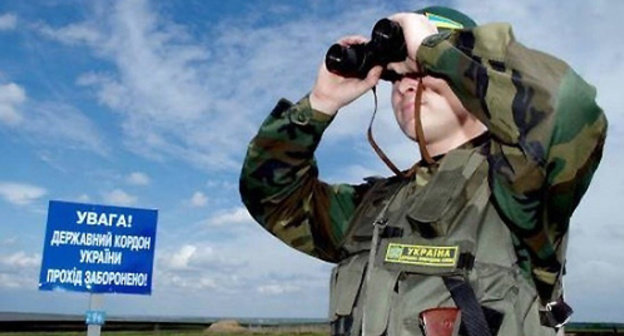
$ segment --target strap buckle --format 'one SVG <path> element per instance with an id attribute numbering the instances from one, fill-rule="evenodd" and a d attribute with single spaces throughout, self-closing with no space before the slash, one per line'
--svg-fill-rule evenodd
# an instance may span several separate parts
<path id="1" fill-rule="evenodd" d="M 573 309 L 561 298 L 550 302 L 545 305 L 543 310 L 540 310 L 540 316 L 541 324 L 545 326 L 556 328 L 560 328 L 568 322 L 570 318 L 573 313 Z"/>

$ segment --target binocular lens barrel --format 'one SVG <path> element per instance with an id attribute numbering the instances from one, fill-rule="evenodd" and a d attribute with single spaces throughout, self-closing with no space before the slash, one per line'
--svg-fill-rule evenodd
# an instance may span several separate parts
<path id="1" fill-rule="evenodd" d="M 329 71 L 342 77 L 355 78 L 365 78 L 371 68 L 376 65 L 380 65 L 384 66 L 391 62 L 398 62 L 404 60 L 407 56 L 407 50 L 402 30 L 399 24 L 388 19 L 382 19 L 377 22 L 374 27 L 371 35 L 371 41 L 367 43 L 344 46 L 337 44 L 332 45 L 326 54 L 325 63 Z"/>
<path id="2" fill-rule="evenodd" d="M 401 28 L 399 24 L 388 19 L 382 19 L 377 22 L 373 29 L 371 41 L 375 47 L 380 60 L 383 64 L 382 65 L 393 62 L 399 62 L 404 60 L 407 56 L 407 49 L 405 43 L 405 39 Z"/>
<path id="3" fill-rule="evenodd" d="M 362 44 L 349 46 L 343 46 L 339 44 L 333 44 L 327 52 L 325 61 L 327 67 L 330 72 L 337 74 L 343 77 L 364 79 L 373 65 L 366 61 L 370 58 L 370 52 L 366 49 L 366 45 Z"/>

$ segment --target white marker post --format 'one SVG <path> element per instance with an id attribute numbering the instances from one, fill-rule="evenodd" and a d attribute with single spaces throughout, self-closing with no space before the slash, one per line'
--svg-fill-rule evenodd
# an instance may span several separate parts
<path id="1" fill-rule="evenodd" d="M 101 332 L 101 327 L 104 323 L 105 315 L 102 309 L 104 299 L 103 295 L 95 294 L 91 293 L 89 296 L 89 310 L 87 311 L 86 322 L 88 327 L 87 330 L 87 336 L 100 336 Z"/>

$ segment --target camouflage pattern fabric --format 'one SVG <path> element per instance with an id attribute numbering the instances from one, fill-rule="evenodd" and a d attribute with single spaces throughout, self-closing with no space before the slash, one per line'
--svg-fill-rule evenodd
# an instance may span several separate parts
<path id="1" fill-rule="evenodd" d="M 417 58 L 428 74 L 445 79 L 467 109 L 487 126 L 491 136 L 488 159 L 490 187 L 493 195 L 492 200 L 513 234 L 515 248 L 526 276 L 533 281 L 543 301 L 549 300 L 563 266 L 566 236 L 571 215 L 585 192 L 601 158 L 607 125 L 606 117 L 595 102 L 596 89 L 587 83 L 564 62 L 544 53 L 529 49 L 515 41 L 511 28 L 508 24 L 488 24 L 469 29 L 436 34 L 425 40 L 419 50 Z M 330 185 L 319 180 L 314 152 L 331 118 L 310 108 L 309 101 L 306 97 L 294 105 L 284 100 L 280 101 L 261 127 L 257 135 L 250 143 L 240 178 L 240 190 L 243 201 L 254 218 L 270 232 L 298 250 L 327 261 L 336 262 L 345 257 L 341 246 L 356 208 L 373 183 Z M 434 169 L 419 169 L 416 178 L 425 183 Z"/>

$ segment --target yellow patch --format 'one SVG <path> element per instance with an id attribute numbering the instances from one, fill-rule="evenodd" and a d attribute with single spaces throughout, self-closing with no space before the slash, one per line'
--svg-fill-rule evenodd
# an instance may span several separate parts
<path id="1" fill-rule="evenodd" d="M 440 28 L 453 29 L 462 29 L 464 28 L 462 24 L 442 16 L 430 13 L 425 13 L 425 15 L 431 23 L 432 22 L 436 27 Z"/>
<path id="2" fill-rule="evenodd" d="M 459 246 L 438 246 L 416 245 L 390 243 L 387 248 L 385 258 L 386 262 L 407 264 L 424 266 L 443 267 L 455 267 L 457 264 Z"/>

